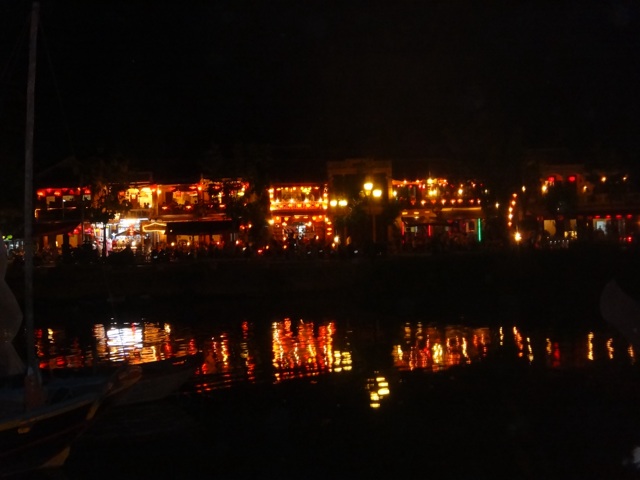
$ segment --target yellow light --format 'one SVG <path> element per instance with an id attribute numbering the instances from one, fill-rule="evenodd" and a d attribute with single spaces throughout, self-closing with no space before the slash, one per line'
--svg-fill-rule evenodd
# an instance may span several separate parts
<path id="1" fill-rule="evenodd" d="M 608 355 L 609 360 L 613 359 L 614 353 L 613 342 L 613 338 L 609 338 L 606 343 L 606 347 Z"/>
<path id="2" fill-rule="evenodd" d="M 518 243 L 522 240 L 522 236 L 521 236 L 520 232 L 516 232 L 514 236 L 516 242 Z"/>
<path id="3" fill-rule="evenodd" d="M 338 205 L 338 201 L 334 199 L 333 201 L 332 199 L 329 203 L 331 207 L 336 207 Z"/>
<path id="4" fill-rule="evenodd" d="M 373 188 L 373 183 L 369 182 L 366 182 L 363 186 L 364 190 L 370 193 Z"/>
<path id="5" fill-rule="evenodd" d="M 382 191 L 380 189 L 376 189 L 372 191 L 372 194 L 374 198 L 380 198 L 382 195 Z"/>

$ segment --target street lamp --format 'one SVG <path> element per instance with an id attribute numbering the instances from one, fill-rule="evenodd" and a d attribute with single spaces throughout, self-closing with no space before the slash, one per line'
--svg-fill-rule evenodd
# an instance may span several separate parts
<path id="1" fill-rule="evenodd" d="M 382 190 L 375 188 L 372 182 L 366 182 L 363 186 L 364 191 L 366 196 L 369 208 L 369 214 L 372 219 L 372 242 L 375 244 L 377 240 L 376 229 L 376 217 L 372 210 L 372 206 L 371 197 L 378 199 L 382 196 Z"/>
<path id="2" fill-rule="evenodd" d="M 335 232 L 336 235 L 333 242 L 337 244 L 340 243 L 340 235 L 343 239 L 347 239 L 347 229 L 344 217 L 345 215 L 345 210 L 348 205 L 348 200 L 341 198 L 336 199 L 332 199 L 329 201 L 329 205 L 332 211 L 332 219 L 336 224 L 336 228 L 340 222 L 342 229 L 342 232 L 338 235 L 339 232 Z M 337 218 L 341 218 L 339 223 Z"/>

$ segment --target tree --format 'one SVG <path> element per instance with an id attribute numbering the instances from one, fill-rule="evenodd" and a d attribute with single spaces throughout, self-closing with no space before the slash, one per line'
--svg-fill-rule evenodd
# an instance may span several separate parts
<path id="1" fill-rule="evenodd" d="M 85 210 L 87 219 L 95 223 L 102 223 L 104 227 L 119 214 L 125 213 L 131 208 L 131 204 L 127 201 L 124 192 L 129 188 L 131 177 L 128 160 L 120 156 L 115 156 L 109 159 L 101 157 L 94 157 L 93 162 L 89 163 L 90 167 L 85 173 L 91 193 L 91 204 Z M 106 228 L 103 228 L 103 245 L 106 245 Z M 105 258 L 107 253 L 106 248 L 102 248 L 102 257 Z"/>
<path id="2" fill-rule="evenodd" d="M 226 206 L 226 214 L 233 222 L 236 228 L 243 226 L 248 228 L 247 239 L 250 244 L 257 245 L 264 245 L 268 243 L 270 231 L 268 227 L 269 205 L 268 189 L 270 182 L 271 153 L 269 146 L 259 145 L 236 145 L 233 149 L 231 155 L 225 157 L 218 146 L 214 145 L 205 156 L 205 161 L 201 166 L 205 174 L 213 179 L 227 178 L 232 180 L 223 180 L 223 194 Z M 233 193 L 239 178 L 246 182 L 248 186 L 243 196 L 238 196 Z"/>

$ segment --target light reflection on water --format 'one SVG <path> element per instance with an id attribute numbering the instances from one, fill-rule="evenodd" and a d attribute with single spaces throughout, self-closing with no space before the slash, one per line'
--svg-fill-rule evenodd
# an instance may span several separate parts
<path id="1" fill-rule="evenodd" d="M 273 365 L 275 381 L 278 382 L 292 378 L 318 375 L 322 373 L 349 371 L 352 367 L 352 353 L 349 349 L 349 344 L 341 345 L 336 340 L 336 323 L 331 321 L 318 325 L 317 331 L 314 322 L 299 320 L 295 326 L 291 320 L 287 318 L 282 321 L 273 322 L 272 330 Z"/>
<path id="2" fill-rule="evenodd" d="M 172 331 L 172 325 L 165 323 L 159 323 L 143 320 L 139 322 L 125 323 L 97 323 L 92 326 L 91 335 L 82 341 L 79 336 L 71 336 L 62 328 L 47 328 L 45 337 L 43 329 L 36 329 L 36 345 L 41 368 L 51 369 L 64 368 L 77 369 L 113 363 L 121 363 L 126 361 L 133 364 L 139 364 L 174 358 L 196 353 L 197 349 L 193 339 L 176 337 Z"/>
<path id="3" fill-rule="evenodd" d="M 392 351 L 394 366 L 399 370 L 429 370 L 438 371 L 454 366 L 478 362 L 491 353 L 506 351 L 515 359 L 523 359 L 530 363 L 540 363 L 552 368 L 582 367 L 593 361 L 620 361 L 631 364 L 635 364 L 635 356 L 632 346 L 609 333 L 579 332 L 568 338 L 564 335 L 528 335 L 515 326 L 509 328 L 501 327 L 468 327 L 456 325 L 425 325 L 421 322 L 404 324 L 402 341 L 394 345 Z"/>
<path id="4" fill-rule="evenodd" d="M 404 334 L 402 343 L 394 345 L 392 354 L 395 366 L 401 370 L 410 370 L 421 369 L 437 371 L 453 366 L 472 363 L 486 356 L 491 345 L 491 332 L 488 327 L 480 328 L 470 328 L 461 326 L 449 325 L 442 327 L 435 325 L 425 325 L 420 321 L 414 325 L 407 323 L 404 327 Z"/>
<path id="5" fill-rule="evenodd" d="M 290 379 L 348 372 L 360 364 L 370 371 L 366 389 L 370 392 L 372 407 L 379 406 L 380 400 L 389 394 L 387 381 L 375 365 L 364 365 L 370 358 L 364 359 L 362 355 L 372 341 L 363 331 L 338 320 L 293 319 L 287 317 L 271 322 L 268 330 L 265 322 L 242 320 L 221 325 L 198 323 L 188 325 L 144 320 L 128 323 L 99 322 L 92 325 L 90 333 L 84 336 L 61 328 L 37 329 L 38 354 L 42 368 L 53 370 L 61 368 L 81 368 L 120 362 L 145 363 L 198 353 L 202 353 L 202 362 L 195 373 L 192 388 L 199 394 L 244 383 L 279 383 Z M 387 339 L 375 341 L 382 344 L 382 355 L 390 358 L 394 370 L 437 372 L 456 366 L 474 364 L 493 354 L 555 368 L 587 366 L 591 362 L 620 362 L 632 364 L 636 361 L 633 350 L 627 343 L 608 333 L 575 330 L 571 333 L 527 332 L 515 326 L 476 327 L 415 321 L 387 329 Z"/>

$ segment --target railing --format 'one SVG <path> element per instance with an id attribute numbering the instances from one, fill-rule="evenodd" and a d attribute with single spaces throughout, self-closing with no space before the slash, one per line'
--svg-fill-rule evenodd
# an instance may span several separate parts
<path id="1" fill-rule="evenodd" d="M 323 201 L 310 201 L 298 202 L 281 201 L 277 202 L 272 202 L 270 206 L 270 211 L 291 210 L 298 210 L 302 211 L 323 209 L 325 205 Z"/>
<path id="2" fill-rule="evenodd" d="M 142 208 L 140 209 L 131 209 L 127 212 L 125 216 L 128 218 L 150 218 L 155 215 L 155 210 L 151 208 Z"/>

